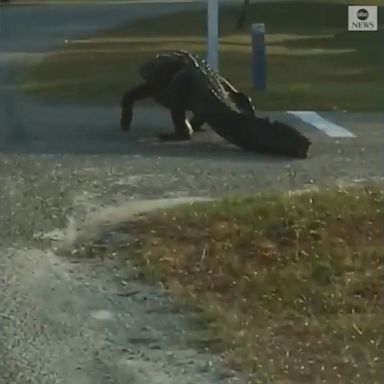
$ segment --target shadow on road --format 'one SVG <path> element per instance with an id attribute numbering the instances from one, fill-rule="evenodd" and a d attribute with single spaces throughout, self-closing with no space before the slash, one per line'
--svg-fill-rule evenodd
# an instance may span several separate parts
<path id="1" fill-rule="evenodd" d="M 64 140 L 51 136 L 42 139 L 28 140 L 25 138 L 16 138 L 7 144 L 0 145 L 0 153 L 63 155 L 69 154 L 82 155 L 110 155 L 125 156 L 123 155 L 150 157 L 181 157 L 188 158 L 192 161 L 199 160 L 203 160 L 241 162 L 263 162 L 267 163 L 276 162 L 293 162 L 290 158 L 249 153 L 230 145 L 223 143 L 213 143 L 194 140 L 190 142 L 167 143 L 158 141 L 155 136 L 151 137 L 140 136 L 121 133 L 121 137 L 105 137 L 108 135 L 103 135 L 94 138 L 86 142 L 82 140 L 76 140 L 75 137 Z M 208 135 L 204 133 L 199 135 Z"/>
<path id="2" fill-rule="evenodd" d="M 283 157 L 262 155 L 246 152 L 228 143 L 209 130 L 194 135 L 192 141 L 186 142 L 162 142 L 157 139 L 157 134 L 172 131 L 173 127 L 169 114 L 165 109 L 149 107 L 140 107 L 135 110 L 131 131 L 127 132 L 121 131 L 119 125 L 120 109 L 115 107 L 55 106 L 50 106 L 18 100 L 8 112 L 12 117 L 7 120 L 13 123 L 6 129 L 1 129 L 0 152 L 4 153 L 27 154 L 54 154 L 63 155 L 67 154 L 90 155 L 133 155 L 149 157 L 181 157 L 188 158 L 192 161 L 202 159 L 216 161 L 247 162 L 289 162 L 293 160 Z"/>

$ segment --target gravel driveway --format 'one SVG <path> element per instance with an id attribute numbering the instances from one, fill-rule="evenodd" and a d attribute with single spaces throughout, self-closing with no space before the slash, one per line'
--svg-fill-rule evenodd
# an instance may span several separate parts
<path id="1" fill-rule="evenodd" d="M 236 376 L 224 368 L 220 357 L 190 349 L 185 342 L 186 331 L 196 326 L 195 315 L 175 312 L 170 301 L 160 288 L 126 280 L 125 272 L 108 263 L 73 263 L 55 254 L 55 245 L 65 241 L 71 244 L 78 237 L 77 227 L 90 235 L 106 222 L 121 220 L 147 204 L 142 199 L 151 199 L 154 206 L 184 199 L 217 197 L 235 193 L 249 194 L 268 188 L 301 188 L 383 177 L 382 128 L 383 115 L 331 113 L 323 115 L 355 132 L 356 138 L 337 141 L 284 113 L 275 113 L 276 117 L 289 121 L 311 137 L 314 142 L 308 161 L 293 161 L 246 154 L 227 144 L 210 132 L 200 134 L 190 143 L 159 144 L 153 134 L 170 128 L 170 119 L 166 111 L 146 106 L 137 109 L 131 133 L 123 134 L 118 127 L 119 109 L 35 104 L 19 95 L 15 87 L 16 77 L 23 66 L 36 60 L 63 40 L 145 15 L 199 5 L 136 5 L 16 7 L 3 10 L 0 46 L 0 384 L 42 383 L 95 384 L 102 383 L 165 384 L 238 382 Z"/>

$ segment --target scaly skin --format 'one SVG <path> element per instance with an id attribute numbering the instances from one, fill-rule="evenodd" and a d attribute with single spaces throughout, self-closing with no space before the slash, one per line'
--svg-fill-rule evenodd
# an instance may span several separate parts
<path id="1" fill-rule="evenodd" d="M 278 122 L 271 122 L 267 119 L 258 118 L 250 99 L 231 85 L 230 82 L 211 69 L 206 62 L 184 51 L 177 51 L 158 55 L 153 59 L 145 63 L 140 67 L 139 72 L 144 79 L 143 83 L 125 93 L 122 102 L 121 128 L 125 130 L 129 129 L 132 118 L 132 110 L 134 102 L 145 97 L 152 97 L 160 104 L 170 109 L 175 128 L 175 133 L 160 135 L 161 140 L 190 140 L 193 131 L 197 132 L 205 121 L 216 133 L 234 145 L 249 151 L 284 155 L 306 159 L 310 141 L 294 128 Z M 186 118 L 186 111 L 191 111 L 194 116 L 189 123 Z"/>

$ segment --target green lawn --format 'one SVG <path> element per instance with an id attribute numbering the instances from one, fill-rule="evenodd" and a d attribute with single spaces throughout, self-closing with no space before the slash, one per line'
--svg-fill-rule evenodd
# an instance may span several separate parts
<path id="1" fill-rule="evenodd" d="M 75 3 L 79 4 L 83 3 L 85 4 L 88 3 L 100 3 L 111 2 L 115 3 L 122 2 L 137 1 L 135 0 L 10 0 L 10 4 L 20 5 L 24 4 L 28 5 L 33 4 L 56 4 Z"/>
<path id="2" fill-rule="evenodd" d="M 384 277 L 383 249 L 384 199 L 382 185 L 361 187 L 339 188 L 292 195 L 271 192 L 247 198 L 236 198 L 215 202 L 198 203 L 146 214 L 120 228 L 136 239 L 132 244 L 114 249 L 111 244 L 105 251 L 91 245 L 83 249 L 83 255 L 108 257 L 115 252 L 125 266 L 127 258 L 136 264 L 136 277 L 160 281 L 172 294 L 185 301 L 186 305 L 199 310 L 206 320 L 201 327 L 187 336 L 194 347 L 207 347 L 225 357 L 230 365 L 250 375 L 250 384 L 380 384 L 383 308 L 379 297 Z"/>
<path id="3" fill-rule="evenodd" d="M 243 32 L 236 31 L 234 26 L 239 7 L 221 7 L 220 71 L 238 87 L 252 96 L 258 109 L 270 110 L 291 109 L 312 109 L 321 110 L 344 109 L 350 111 L 381 111 L 384 105 L 381 42 L 383 31 L 365 33 L 347 32 L 347 13 L 345 4 L 312 1 L 262 4 L 253 4 L 248 19 L 254 22 L 265 22 L 267 30 L 268 76 L 268 90 L 264 93 L 256 92 L 251 87 L 249 23 Z M 61 46 L 58 51 L 27 71 L 21 79 L 21 87 L 25 93 L 49 101 L 118 104 L 122 93 L 139 80 L 136 69 L 145 60 L 157 52 L 181 48 L 205 55 L 205 14 L 202 10 L 144 20 L 95 36 L 88 40 L 75 40 Z"/>

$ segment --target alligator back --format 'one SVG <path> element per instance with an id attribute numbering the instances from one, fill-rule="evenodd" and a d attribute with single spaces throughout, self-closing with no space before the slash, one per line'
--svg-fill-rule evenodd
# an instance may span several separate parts
<path id="1" fill-rule="evenodd" d="M 210 98 L 209 95 L 214 95 L 220 103 L 226 105 L 227 108 L 248 114 L 254 114 L 254 108 L 249 97 L 241 93 L 226 79 L 221 76 L 209 66 L 207 62 L 197 55 L 193 55 L 189 52 L 180 50 L 167 53 L 162 53 L 157 55 L 152 59 L 146 62 L 139 68 L 139 72 L 142 78 L 148 83 L 154 86 L 157 90 L 162 89 L 166 95 L 169 91 L 168 87 L 175 76 L 181 71 L 190 73 L 193 79 L 193 94 L 198 106 L 211 108 L 210 104 L 207 105 L 203 102 Z"/>
<path id="2" fill-rule="evenodd" d="M 139 73 L 144 80 L 148 83 L 157 86 L 161 86 L 165 87 L 169 84 L 177 73 L 182 70 L 185 65 L 182 59 L 177 55 L 173 53 L 167 54 L 158 54 L 152 59 L 146 62 L 139 67 Z"/>

